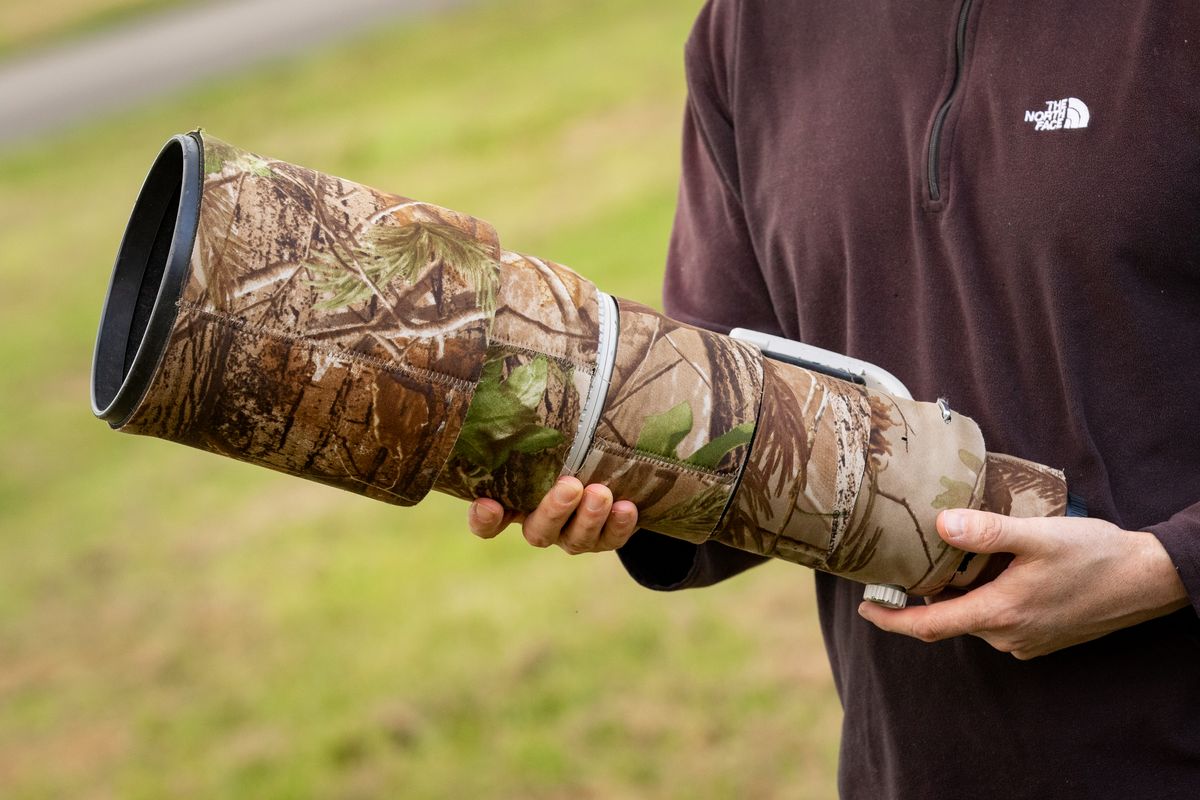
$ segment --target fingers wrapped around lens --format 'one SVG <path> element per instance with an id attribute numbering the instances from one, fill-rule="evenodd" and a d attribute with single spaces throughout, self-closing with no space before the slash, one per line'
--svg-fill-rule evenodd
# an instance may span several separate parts
<path id="1" fill-rule="evenodd" d="M 543 498 L 536 509 L 527 515 L 508 511 L 499 503 L 488 498 L 477 498 L 468 509 L 468 526 L 474 535 L 487 539 L 493 538 L 513 522 L 521 522 L 524 535 L 529 544 L 539 547 L 547 547 L 558 542 L 562 532 L 582 498 L 583 486 L 578 479 L 568 476 L 560 479 Z"/>
<path id="2" fill-rule="evenodd" d="M 523 515 L 508 511 L 496 501 L 488 498 L 479 498 L 472 502 L 468 510 L 468 527 L 474 535 L 484 539 L 494 538 L 512 522 L 523 519 Z"/>
<path id="3" fill-rule="evenodd" d="M 584 487 L 576 477 L 564 476 L 557 481 L 535 510 L 527 515 L 514 514 L 506 511 L 499 503 L 489 499 L 477 499 L 470 507 L 468 521 L 471 532 L 482 538 L 493 538 L 512 522 L 521 521 L 523 536 L 533 546 L 543 548 L 556 544 L 570 554 L 613 550 L 624 545 L 635 530 L 638 516 L 636 506 L 625 500 L 614 502 L 611 490 L 602 484 L 594 484 Z"/>
<path id="4" fill-rule="evenodd" d="M 633 503 L 626 501 L 614 502 L 612 494 L 608 487 L 601 484 L 592 484 L 585 489 L 579 506 L 564 531 L 558 543 L 563 550 L 570 554 L 607 551 L 622 547 L 636 528 L 637 510 Z"/>

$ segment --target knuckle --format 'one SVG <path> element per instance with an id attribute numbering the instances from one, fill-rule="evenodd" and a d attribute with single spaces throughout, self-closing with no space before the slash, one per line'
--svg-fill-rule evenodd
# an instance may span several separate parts
<path id="1" fill-rule="evenodd" d="M 590 519 L 594 519 L 601 522 L 607 517 L 612 505 L 612 497 L 607 487 L 601 486 L 598 488 L 589 487 L 584 494 L 580 507 L 579 513 Z"/>
<path id="2" fill-rule="evenodd" d="M 570 556 L 580 555 L 591 551 L 590 547 L 584 543 L 571 541 L 560 542 L 560 547 Z"/>
<path id="3" fill-rule="evenodd" d="M 1007 640 L 1008 647 L 1006 651 L 1019 660 L 1026 661 L 1031 659 L 1048 651 L 1044 640 L 1036 635 L 1008 635 Z"/>
<path id="4" fill-rule="evenodd" d="M 542 516 L 548 521 L 560 527 L 566 522 L 575 511 L 578 505 L 578 501 L 571 503 L 561 504 L 557 501 L 552 503 L 546 508 L 538 508 Z"/>
<path id="5" fill-rule="evenodd" d="M 526 525 L 532 525 L 535 531 L 540 531 L 546 534 L 561 532 L 566 526 L 572 512 L 572 508 L 561 508 L 549 500 L 544 500 L 527 519 Z"/>
<path id="6" fill-rule="evenodd" d="M 912 632 L 915 638 L 927 643 L 937 641 L 942 638 L 942 631 L 940 623 L 930 620 L 921 620 L 913 624 Z"/>
<path id="7" fill-rule="evenodd" d="M 1014 654 L 1015 646 L 1011 640 L 1003 636 L 984 636 L 985 641 L 994 649 L 1001 653 Z"/>
<path id="8" fill-rule="evenodd" d="M 624 538 L 621 533 L 616 531 L 611 526 L 607 526 L 603 531 L 597 540 L 594 547 L 594 552 L 600 552 L 616 550 L 624 544 Z"/>
<path id="9" fill-rule="evenodd" d="M 989 514 L 978 520 L 976 524 L 976 535 L 979 541 L 985 548 L 997 545 L 1002 539 L 1004 532 L 1004 517 Z"/>
<path id="10" fill-rule="evenodd" d="M 608 538 L 611 543 L 611 549 L 616 549 L 625 545 L 634 533 L 635 529 L 632 524 L 628 524 L 619 526 L 610 534 Z"/>
<path id="11" fill-rule="evenodd" d="M 599 509 L 589 506 L 586 502 L 581 504 L 574 517 L 571 524 L 590 529 L 597 529 L 602 527 L 607 517 L 606 508 Z"/>
<path id="12" fill-rule="evenodd" d="M 983 638 L 997 651 L 1011 655 L 1016 659 L 1024 661 L 1036 656 L 1037 652 L 1028 638 L 1009 633 L 1005 634 L 993 634 Z"/>
<path id="13" fill-rule="evenodd" d="M 627 501 L 622 501 L 612 505 L 605 527 L 607 532 L 614 535 L 622 535 L 627 538 L 635 530 L 638 518 L 637 509 L 633 504 Z"/>
<path id="14" fill-rule="evenodd" d="M 1005 604 L 997 607 L 993 610 L 991 623 L 990 627 L 995 630 L 1002 631 L 1009 631 L 1014 630 L 1020 627 L 1022 620 L 1021 614 L 1015 607 Z"/>
<path id="15" fill-rule="evenodd" d="M 534 522 L 528 522 L 521 527 L 523 535 L 527 542 L 534 547 L 543 548 L 550 546 L 553 542 L 553 538 L 542 528 Z"/>
<path id="16" fill-rule="evenodd" d="M 600 524 L 584 522 L 577 516 L 563 537 L 562 542 L 566 551 L 572 555 L 592 552 L 596 545 L 596 540 L 600 540 Z"/>

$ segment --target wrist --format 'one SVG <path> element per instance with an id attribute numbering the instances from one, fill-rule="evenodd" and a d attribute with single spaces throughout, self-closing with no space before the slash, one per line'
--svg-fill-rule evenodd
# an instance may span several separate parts
<path id="1" fill-rule="evenodd" d="M 1125 534 L 1134 538 L 1136 544 L 1134 554 L 1135 571 L 1134 578 L 1143 589 L 1147 610 L 1163 615 L 1187 606 L 1189 602 L 1189 596 L 1177 568 L 1164 546 L 1154 534 L 1147 531 L 1130 531 Z"/>

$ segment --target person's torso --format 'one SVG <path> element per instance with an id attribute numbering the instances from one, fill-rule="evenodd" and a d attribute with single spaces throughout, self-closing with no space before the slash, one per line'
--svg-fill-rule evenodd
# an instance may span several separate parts
<path id="1" fill-rule="evenodd" d="M 980 423 L 989 448 L 1060 467 L 1094 514 L 1131 529 L 1159 522 L 1200 499 L 1200 427 L 1195 421 L 1200 379 L 1200 3 L 1168 0 L 905 2 L 747 0 L 741 4 L 729 91 L 741 192 L 750 231 L 780 324 L 792 337 L 878 363 L 904 380 L 918 400 L 942 398 Z M 1200 627 L 1192 610 L 1024 665 L 968 637 L 932 647 L 875 632 L 854 614 L 862 587 L 822 576 L 819 587 L 824 625 L 848 720 L 843 755 L 843 790 L 901 797 L 941 797 L 952 776 L 971 774 L 997 781 L 996 797 L 1092 795 L 1097 783 L 1077 783 L 1084 773 L 1101 783 L 1154 766 L 1137 788 L 1147 796 L 1185 796 L 1177 776 L 1200 777 Z M 970 720 L 965 739 L 948 743 L 941 732 L 953 720 Z"/>

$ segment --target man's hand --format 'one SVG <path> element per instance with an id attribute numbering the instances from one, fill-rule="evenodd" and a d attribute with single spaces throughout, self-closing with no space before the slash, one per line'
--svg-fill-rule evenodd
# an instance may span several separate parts
<path id="1" fill-rule="evenodd" d="M 604 484 L 591 484 L 585 488 L 577 478 L 567 476 L 559 479 L 533 512 L 527 515 L 506 513 L 500 504 L 491 499 L 477 499 L 468 510 L 468 525 L 473 534 L 485 539 L 493 538 L 512 522 L 521 522 L 524 538 L 533 546 L 544 548 L 556 544 L 569 554 L 613 550 L 623 545 L 636 529 L 637 509 L 633 503 L 625 500 L 614 502 L 611 491 Z"/>
<path id="2" fill-rule="evenodd" d="M 1188 605 L 1187 594 L 1167 553 L 1152 533 L 1124 531 L 1108 522 L 1083 518 L 1013 518 L 984 512 L 959 509 L 941 512 L 936 525 L 943 540 L 961 549 L 981 553 L 1012 553 L 1016 557 L 995 580 L 954 598 L 894 611 L 865 601 L 859 608 L 860 614 L 879 628 L 930 642 L 964 634 L 978 635 L 997 649 L 1024 660 L 1100 637 L 1106 634 L 1168 613 Z"/>

